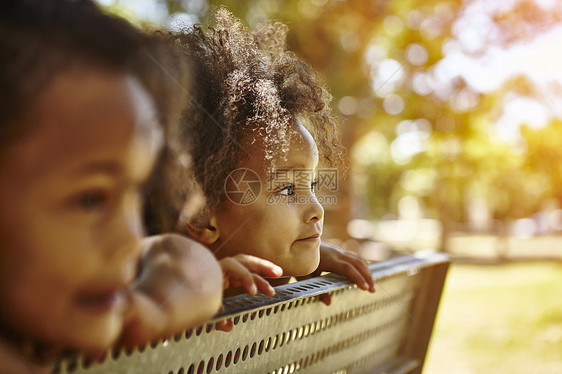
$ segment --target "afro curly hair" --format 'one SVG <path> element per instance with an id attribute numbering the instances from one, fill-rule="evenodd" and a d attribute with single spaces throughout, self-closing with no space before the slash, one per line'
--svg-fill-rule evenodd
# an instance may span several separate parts
<path id="1" fill-rule="evenodd" d="M 196 182 L 205 197 L 206 205 L 192 221 L 196 226 L 205 227 L 208 222 L 208 212 L 215 207 L 225 198 L 223 187 L 228 176 L 248 154 L 242 144 L 251 143 L 259 138 L 264 146 L 265 157 L 274 168 L 275 158 L 284 158 L 289 149 L 290 134 L 295 120 L 299 120 L 311 134 L 318 146 L 321 166 L 336 167 L 342 163 L 344 150 L 339 139 L 339 124 L 331 114 L 330 106 L 331 96 L 311 66 L 300 59 L 286 48 L 287 25 L 277 22 L 267 22 L 258 26 L 256 31 L 252 32 L 223 7 L 213 13 L 214 26 L 207 29 L 197 25 L 178 33 L 170 35 L 173 42 L 184 50 L 191 63 L 192 89 L 188 98 L 189 104 L 183 118 L 178 140 L 191 152 L 193 172 Z"/>

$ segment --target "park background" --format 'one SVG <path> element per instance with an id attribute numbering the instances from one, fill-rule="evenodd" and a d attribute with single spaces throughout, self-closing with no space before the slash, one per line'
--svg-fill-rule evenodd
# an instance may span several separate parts
<path id="1" fill-rule="evenodd" d="M 441 251 L 450 253 L 453 261 L 447 280 L 424 373 L 562 373 L 562 2 L 551 0 L 470 0 L 458 1 L 418 0 L 283 0 L 218 1 L 194 0 L 97 0 L 109 12 L 115 13 L 141 26 L 164 27 L 179 31 L 196 23 L 206 24 L 211 9 L 222 4 L 251 28 L 269 18 L 289 24 L 288 47 L 312 65 L 325 79 L 334 97 L 332 106 L 342 123 L 342 140 L 348 151 L 349 170 L 338 177 L 337 204 L 327 204 L 324 238 L 376 261 L 400 254 L 421 251 Z"/>

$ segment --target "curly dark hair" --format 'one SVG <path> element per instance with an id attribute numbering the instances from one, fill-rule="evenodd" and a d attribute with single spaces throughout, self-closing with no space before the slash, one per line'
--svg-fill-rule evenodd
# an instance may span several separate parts
<path id="1" fill-rule="evenodd" d="M 182 50 L 172 48 L 167 39 L 156 33 L 143 32 L 122 19 L 105 14 L 92 0 L 5 0 L 0 3 L 0 151 L 33 129 L 28 117 L 34 106 L 35 101 L 47 84 L 59 74 L 74 66 L 90 66 L 130 73 L 138 79 L 153 99 L 157 109 L 159 120 L 167 134 L 168 140 L 178 138 L 174 130 L 186 103 L 184 99 L 188 85 L 189 72 Z M 182 182 L 189 174 L 189 160 L 185 149 L 173 146 L 173 142 L 167 141 L 158 161 L 159 166 L 146 187 L 154 204 L 162 204 L 162 210 L 173 211 L 179 210 L 190 191 Z M 155 181 L 165 177 L 173 187 L 182 184 L 182 188 L 160 188 Z M 148 220 L 165 220 L 166 216 L 152 217 Z"/>
<path id="2" fill-rule="evenodd" d="M 298 119 L 313 136 L 319 149 L 321 166 L 338 166 L 343 158 L 343 148 L 339 142 L 338 122 L 332 117 L 329 105 L 331 96 L 311 66 L 286 49 L 287 26 L 278 22 L 268 22 L 260 25 L 255 32 L 251 32 L 227 10 L 220 8 L 214 12 L 214 26 L 206 30 L 199 24 L 172 36 L 173 41 L 184 50 L 192 64 L 193 89 L 188 100 L 190 104 L 183 117 L 180 140 L 192 153 L 194 176 L 206 199 L 206 207 L 196 221 L 198 225 L 206 225 L 206 212 L 218 205 L 224 197 L 223 187 L 228 174 L 237 168 L 240 162 L 245 156 L 245 150 L 241 145 L 252 135 L 260 138 L 264 145 L 265 157 L 273 163 L 273 156 L 285 155 L 288 150 L 289 135 L 294 120 Z"/>
<path id="3" fill-rule="evenodd" d="M 55 76 L 62 71 L 78 63 L 128 70 L 134 57 L 144 42 L 142 34 L 123 20 L 107 16 L 91 1 L 83 0 L 76 1 L 60 0 L 47 1 L 31 0 L 8 0 L 0 3 L 0 140 L 3 146 L 25 131 L 23 118 L 44 86 Z"/>

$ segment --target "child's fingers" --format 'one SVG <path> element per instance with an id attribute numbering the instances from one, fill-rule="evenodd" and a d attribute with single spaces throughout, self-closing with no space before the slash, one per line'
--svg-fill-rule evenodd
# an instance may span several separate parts
<path id="1" fill-rule="evenodd" d="M 227 320 L 223 320 L 217 321 L 215 326 L 216 330 L 220 331 L 229 332 L 233 329 L 233 323 L 231 319 L 225 319 Z M 220 311 L 224 311 L 225 308 L 223 304 L 219 309 Z"/>
<path id="2" fill-rule="evenodd" d="M 255 295 L 258 289 L 254 281 L 253 273 L 240 262 L 237 259 L 231 258 L 231 260 L 228 264 L 228 270 L 224 275 L 229 278 L 230 284 L 234 286 L 242 285 L 246 292 L 251 295 Z"/>
<path id="3" fill-rule="evenodd" d="M 366 276 L 361 270 L 361 266 L 355 261 L 352 262 L 346 262 L 342 264 L 342 273 L 355 283 L 363 290 L 374 290 L 374 284 L 371 289 L 370 281 L 372 285 L 372 279 L 370 275 Z"/>
<path id="4" fill-rule="evenodd" d="M 328 293 L 323 293 L 325 294 L 321 294 L 318 296 L 320 301 L 326 305 L 329 306 L 331 303 L 331 295 Z"/>
<path id="5" fill-rule="evenodd" d="M 118 345 L 128 347 L 133 347 L 143 344 L 160 336 L 166 327 L 166 316 L 161 307 L 142 292 L 130 292 L 128 300 L 128 309 L 125 315 L 125 321 L 123 330 Z"/>
<path id="6" fill-rule="evenodd" d="M 253 274 L 253 279 L 259 291 L 261 291 L 264 295 L 268 296 L 272 296 L 276 293 L 275 292 L 274 288 L 264 279 L 260 276 L 256 274 Z"/>
<path id="7" fill-rule="evenodd" d="M 225 320 L 217 321 L 215 326 L 216 330 L 221 331 L 228 332 L 232 331 L 234 325 L 231 319 L 229 319 Z"/>
<path id="8" fill-rule="evenodd" d="M 245 291 L 251 295 L 255 295 L 257 293 L 257 289 L 253 279 L 252 275 L 249 270 L 238 261 L 233 258 L 228 257 L 221 260 L 220 263 L 223 270 L 224 277 L 228 279 L 228 285 L 233 286 L 243 285 Z"/>
<path id="9" fill-rule="evenodd" d="M 332 246 L 325 243 L 322 243 L 320 248 L 321 258 L 319 270 L 326 271 L 330 271 L 347 276 L 351 280 L 364 290 L 368 290 L 371 292 L 375 292 L 374 282 L 367 264 L 366 260 L 356 253 L 346 251 Z"/>
<path id="10" fill-rule="evenodd" d="M 347 263 L 345 275 L 356 283 L 361 289 L 367 290 L 371 292 L 375 292 L 375 288 L 373 279 L 367 264 L 366 260 L 360 256 L 354 253 L 349 252 L 345 255 L 347 256 L 346 263 Z"/>
<path id="11" fill-rule="evenodd" d="M 265 276 L 270 277 L 276 278 L 282 276 L 283 272 L 282 268 L 273 263 L 272 262 L 255 256 L 243 254 L 239 254 L 233 257 L 241 263 L 252 272 L 257 274 L 261 274 Z"/>
<path id="12" fill-rule="evenodd" d="M 367 263 L 365 259 L 361 257 L 357 256 L 358 257 L 357 261 L 358 261 L 357 269 L 361 274 L 368 287 L 369 292 L 375 292 L 375 287 L 373 278 L 370 271 Z"/>

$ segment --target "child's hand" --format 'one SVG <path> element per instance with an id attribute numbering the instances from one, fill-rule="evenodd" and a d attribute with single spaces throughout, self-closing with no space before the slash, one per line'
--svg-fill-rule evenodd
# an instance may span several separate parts
<path id="1" fill-rule="evenodd" d="M 273 278 L 277 278 L 281 276 L 283 271 L 280 267 L 269 261 L 254 256 L 243 254 L 239 254 L 235 256 L 222 258 L 219 262 L 223 272 L 223 289 L 225 290 L 231 287 L 237 287 L 242 286 L 247 293 L 251 295 L 255 295 L 259 289 L 266 296 L 273 296 L 275 292 L 272 286 L 258 274 Z"/>
<path id="2" fill-rule="evenodd" d="M 183 330 L 202 324 L 214 315 L 220 307 L 222 295 L 222 283 L 221 270 L 212 253 L 201 245 L 190 239 L 174 234 L 167 234 L 143 239 L 144 255 L 141 260 L 139 277 L 131 287 L 128 313 L 124 330 L 119 343 L 128 347 L 134 347 L 161 338 L 166 337 Z"/>
<path id="3" fill-rule="evenodd" d="M 373 292 L 375 292 L 374 282 L 366 262 L 362 257 L 352 252 L 349 252 L 331 245 L 322 242 L 320 246 L 320 264 L 315 272 L 319 275 L 322 271 L 326 271 L 344 275 L 357 284 L 359 288 Z"/>
<path id="4" fill-rule="evenodd" d="M 258 273 L 268 277 L 277 278 L 282 275 L 282 269 L 278 266 L 271 262 L 254 256 L 242 254 L 235 255 L 237 256 L 223 258 L 219 262 L 223 272 L 223 287 L 225 290 L 231 287 L 243 286 L 244 290 L 251 295 L 255 295 L 259 289 L 266 296 L 273 296 L 275 292 L 274 288 L 264 279 Z M 217 322 L 216 327 L 217 330 L 228 332 L 232 330 L 233 326 L 233 322 L 229 319 Z"/>

